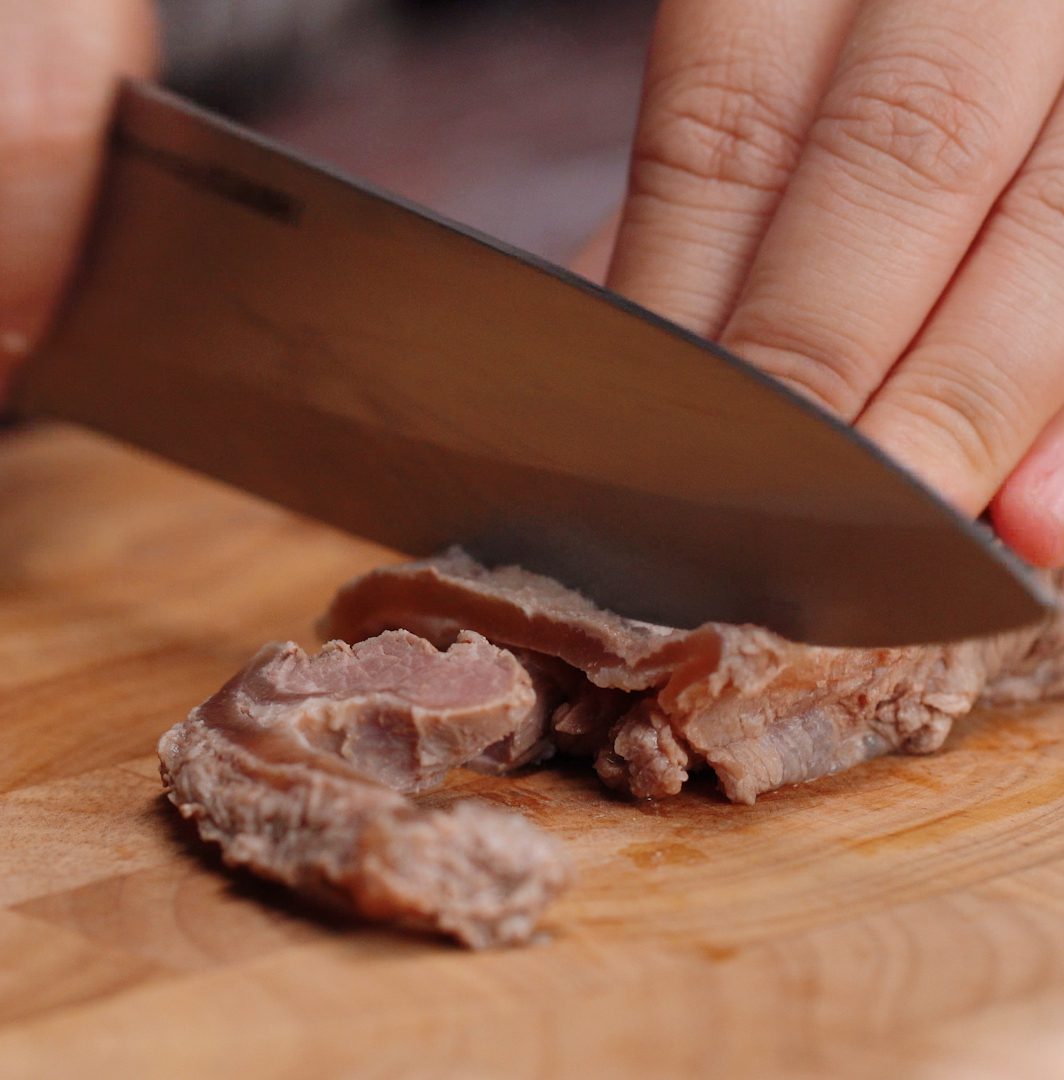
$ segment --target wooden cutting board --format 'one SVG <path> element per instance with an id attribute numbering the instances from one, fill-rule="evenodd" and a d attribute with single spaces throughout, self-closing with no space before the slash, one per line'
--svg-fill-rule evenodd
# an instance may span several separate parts
<path id="1" fill-rule="evenodd" d="M 1064 706 L 973 718 L 934 758 L 887 758 L 843 776 L 763 797 L 754 808 L 726 805 L 706 786 L 657 807 L 607 797 L 585 769 L 546 770 L 505 780 L 461 775 L 452 789 L 519 809 L 564 839 L 579 870 L 579 884 L 549 912 L 542 940 L 527 948 L 474 954 L 438 942 L 319 918 L 279 890 L 224 871 L 162 801 L 153 750 L 158 734 L 218 686 L 263 640 L 288 637 L 312 645 L 311 623 L 340 581 L 394 556 L 69 428 L 39 428 L 0 440 L 0 1076 L 108 1077 L 535 1077 L 738 1076 L 1064 1077 Z"/>

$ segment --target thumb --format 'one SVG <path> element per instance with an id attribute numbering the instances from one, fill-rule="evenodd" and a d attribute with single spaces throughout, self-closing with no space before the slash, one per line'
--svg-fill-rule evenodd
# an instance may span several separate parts
<path id="1" fill-rule="evenodd" d="M 70 269 L 92 197 L 115 86 L 120 75 L 148 75 L 155 61 L 154 33 L 149 0 L 36 0 L 31 6 L 14 0 L 0 0 L 0 39 L 5 53 L 0 69 L 0 379 L 40 340 Z"/>

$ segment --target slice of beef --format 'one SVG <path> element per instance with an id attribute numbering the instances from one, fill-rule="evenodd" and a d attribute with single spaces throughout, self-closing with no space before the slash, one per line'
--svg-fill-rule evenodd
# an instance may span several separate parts
<path id="1" fill-rule="evenodd" d="M 595 685 L 635 691 L 660 684 L 681 661 L 699 651 L 711 667 L 719 656 L 719 635 L 712 625 L 696 631 L 679 631 L 632 620 L 601 610 L 583 596 L 545 577 L 510 566 L 489 571 L 457 548 L 435 558 L 386 567 L 362 576 L 340 590 L 318 628 L 322 635 L 355 642 L 389 629 L 406 628 L 440 646 L 453 640 L 460 630 L 486 626 L 485 637 L 504 645 L 556 657 L 584 672 Z"/>
<path id="2" fill-rule="evenodd" d="M 1064 695 L 1064 617 L 1048 623 L 1037 636 L 1029 648 L 1021 655 L 1010 656 L 1007 663 L 999 665 L 997 674 L 991 679 L 981 694 L 980 702 L 991 705 L 1008 705 L 1032 702 Z M 1056 579 L 1058 587 L 1064 585 L 1064 572 L 1058 572 Z"/>
<path id="3" fill-rule="evenodd" d="M 162 775 L 170 798 L 184 816 L 195 820 L 202 838 L 219 843 L 225 860 L 305 891 L 329 893 L 364 916 L 439 930 L 475 947 L 528 939 L 540 911 L 566 884 L 569 874 L 559 845 L 519 816 L 467 801 L 445 809 L 419 809 L 401 793 L 436 784 L 451 767 L 467 761 L 522 729 L 528 714 L 539 707 L 529 675 L 516 659 L 473 633 L 461 633 L 445 653 L 405 631 L 384 634 L 353 646 L 333 641 L 312 657 L 293 644 L 267 646 L 229 683 L 163 736 L 159 745 Z"/>
<path id="4" fill-rule="evenodd" d="M 623 691 L 594 686 L 581 672 L 578 681 L 565 701 L 555 708 L 551 718 L 551 735 L 559 751 L 574 756 L 595 756 L 620 718 L 632 709 L 637 696 Z"/>
<path id="5" fill-rule="evenodd" d="M 653 698 L 645 698 L 616 722 L 597 751 L 595 766 L 598 775 L 607 786 L 628 791 L 636 797 L 659 797 L 678 794 L 689 775 L 689 771 L 697 761 L 686 744 L 676 736 L 668 717 Z"/>
<path id="6" fill-rule="evenodd" d="M 947 645 L 870 650 L 803 647 L 740 628 L 721 628 L 725 643 L 723 664 L 710 676 L 685 677 L 678 669 L 657 696 L 677 736 L 714 770 L 728 798 L 749 804 L 763 791 L 837 772 L 893 750 L 922 754 L 940 748 L 956 719 L 970 712 L 989 680 L 1018 662 L 1039 637 L 1037 628 L 993 639 Z M 755 644 L 758 671 L 751 677 L 749 648 Z"/>
<path id="7" fill-rule="evenodd" d="M 497 644 L 547 654 L 577 669 L 595 686 L 632 694 L 633 700 L 598 726 L 587 723 L 567 749 L 596 754 L 596 768 L 606 783 L 648 798 L 676 794 L 692 768 L 711 766 L 730 800 L 752 803 L 759 793 L 833 773 L 895 749 L 919 754 L 939 748 L 955 721 L 980 700 L 1027 700 L 1064 691 L 1064 624 L 1059 620 L 995 638 L 947 645 L 885 649 L 836 649 L 797 645 L 757 627 L 708 624 L 692 632 L 653 626 L 599 610 L 587 599 L 550 580 L 512 567 L 489 571 L 457 550 L 436 558 L 378 570 L 349 584 L 339 592 L 322 624 L 328 636 L 355 641 L 388 628 L 406 627 L 442 644 L 463 628 L 475 630 Z M 554 711 L 555 741 L 565 747 L 579 695 Z"/>
<path id="8" fill-rule="evenodd" d="M 535 703 L 525 714 L 519 726 L 512 732 L 466 763 L 468 767 L 483 773 L 499 775 L 525 766 L 539 764 L 551 757 L 555 751 L 555 745 L 551 737 L 550 722 L 555 709 L 566 699 L 571 682 L 576 678 L 583 678 L 575 670 L 554 658 L 524 650 L 513 650 L 512 654 L 528 674 L 535 697 Z"/>

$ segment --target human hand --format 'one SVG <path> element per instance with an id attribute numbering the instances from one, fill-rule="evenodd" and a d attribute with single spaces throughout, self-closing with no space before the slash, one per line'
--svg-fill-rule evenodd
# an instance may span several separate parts
<path id="1" fill-rule="evenodd" d="M 625 203 L 606 284 L 644 305 L 720 343 L 857 427 L 968 515 L 991 511 L 999 534 L 1030 562 L 1064 565 L 1064 103 L 1064 4 L 1052 0 L 777 0 L 662 0 L 654 33 Z"/>
<path id="2" fill-rule="evenodd" d="M 148 75 L 154 61 L 154 40 L 149 0 L 0 0 L 0 171 L 0 390 L 15 363 L 32 349 L 44 331 L 74 258 L 91 199 L 116 80 L 123 75 Z"/>

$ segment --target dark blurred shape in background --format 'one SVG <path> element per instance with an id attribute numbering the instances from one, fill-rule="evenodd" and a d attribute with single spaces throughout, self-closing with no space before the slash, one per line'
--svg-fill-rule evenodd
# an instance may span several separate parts
<path id="1" fill-rule="evenodd" d="M 623 195 L 628 146 L 634 125 L 642 65 L 653 16 L 654 0 L 161 0 L 169 85 L 339 168 L 555 261 L 565 261 Z"/>

